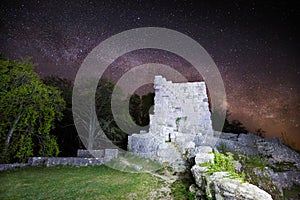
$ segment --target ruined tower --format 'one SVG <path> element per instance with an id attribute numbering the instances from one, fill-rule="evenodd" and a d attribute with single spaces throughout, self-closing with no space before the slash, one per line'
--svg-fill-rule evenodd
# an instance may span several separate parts
<path id="1" fill-rule="evenodd" d="M 166 162 L 170 163 L 182 159 L 182 155 L 187 148 L 198 146 L 205 138 L 205 136 L 213 134 L 211 115 L 209 109 L 208 98 L 206 90 L 206 86 L 204 82 L 173 83 L 160 76 L 155 76 L 154 84 L 155 94 L 154 105 L 154 114 L 150 116 L 150 125 L 149 132 L 145 131 L 142 131 L 138 134 L 133 134 L 128 137 L 128 149 L 137 155 L 159 161 L 161 163 Z"/>

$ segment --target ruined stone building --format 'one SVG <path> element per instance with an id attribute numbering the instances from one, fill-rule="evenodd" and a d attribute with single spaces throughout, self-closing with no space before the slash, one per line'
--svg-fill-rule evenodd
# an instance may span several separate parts
<path id="1" fill-rule="evenodd" d="M 138 134 L 133 134 L 128 137 L 128 150 L 143 157 L 150 158 L 158 161 L 162 163 L 165 162 L 171 163 L 178 159 L 182 159 L 182 155 L 186 148 L 195 147 L 205 135 L 209 135 L 213 133 L 211 118 L 206 90 L 206 86 L 204 82 L 173 83 L 160 76 L 156 76 L 154 82 L 155 95 L 154 108 L 154 114 L 150 116 L 150 125 L 149 132 L 143 131 Z"/>

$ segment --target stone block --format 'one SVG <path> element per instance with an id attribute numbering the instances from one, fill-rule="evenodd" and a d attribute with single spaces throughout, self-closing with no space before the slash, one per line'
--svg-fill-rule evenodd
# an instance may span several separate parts
<path id="1" fill-rule="evenodd" d="M 195 164 L 198 165 L 208 162 L 213 162 L 214 160 L 214 154 L 212 153 L 197 153 L 195 159 Z"/>

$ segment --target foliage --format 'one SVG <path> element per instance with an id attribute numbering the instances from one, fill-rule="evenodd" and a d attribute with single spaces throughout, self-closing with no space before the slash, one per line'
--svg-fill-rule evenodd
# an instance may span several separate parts
<path id="1" fill-rule="evenodd" d="M 182 150 L 179 145 L 175 142 L 166 141 L 166 142 L 170 142 L 180 154 L 180 155 L 185 161 L 189 161 L 188 158 L 188 148 L 186 148 L 185 147 L 184 152 Z"/>
<path id="2" fill-rule="evenodd" d="M 245 175 L 245 180 L 250 183 L 255 185 L 260 186 L 260 188 L 271 194 L 274 199 L 282 199 L 282 197 L 281 193 L 270 177 L 268 169 L 268 164 L 265 157 L 261 155 L 255 155 L 245 154 L 238 152 L 240 153 L 236 154 L 236 159 L 240 162 L 242 166 L 242 170 Z M 260 171 L 260 173 L 254 172 L 256 171 Z"/>
<path id="3" fill-rule="evenodd" d="M 42 79 L 45 84 L 54 86 L 58 88 L 62 91 L 62 97 L 65 99 L 66 103 L 66 107 L 63 112 L 63 117 L 61 121 L 56 121 L 56 125 L 54 129 L 52 131 L 51 129 L 51 134 L 55 135 L 57 138 L 58 145 L 60 150 L 59 156 L 76 156 L 77 154 L 77 149 L 83 149 L 83 145 L 79 137 L 73 120 L 72 107 L 72 83 L 70 80 L 54 76 L 49 76 Z"/>
<path id="4" fill-rule="evenodd" d="M 176 180 L 173 184 L 172 182 L 171 189 L 172 193 L 174 196 L 174 200 L 192 200 L 194 199 L 194 195 L 193 193 L 189 191 L 189 186 L 192 184 L 190 179 L 178 179 L 180 180 Z"/>
<path id="5" fill-rule="evenodd" d="M 239 174 L 236 170 L 234 166 L 234 161 L 233 154 L 229 152 L 228 152 L 225 154 L 214 152 L 214 162 L 209 162 L 201 164 L 201 166 L 205 166 L 208 167 L 208 175 L 210 175 L 214 173 L 215 172 L 228 172 L 231 178 L 238 178 L 242 180 L 244 180 L 244 176 L 245 176 L 243 173 Z"/>
<path id="6" fill-rule="evenodd" d="M 229 152 L 228 148 L 225 142 L 221 142 L 217 147 L 217 149 L 218 149 L 220 153 L 224 154 L 228 152 Z"/>
<path id="7" fill-rule="evenodd" d="M 34 71 L 33 72 L 34 66 L 28 59 L 22 62 L 3 59 L 0 60 L 0 141 L 2 148 L 2 162 L 19 161 L 24 161 L 30 156 L 48 156 L 57 155 L 59 151 L 57 145 L 55 137 L 48 132 L 54 128 L 55 120 L 61 120 L 63 115 L 62 112 L 65 106 L 65 100 L 61 97 L 61 93 L 56 87 L 45 85 Z"/>
<path id="8" fill-rule="evenodd" d="M 95 99 L 96 103 L 96 113 L 101 127 L 104 132 L 110 141 L 111 141 L 116 145 L 124 149 L 126 149 L 127 145 L 127 137 L 126 133 L 119 128 L 114 119 L 114 118 L 111 107 L 111 100 L 112 94 L 114 90 L 115 85 L 110 81 L 105 79 L 100 79 L 96 91 Z"/>
<path id="9" fill-rule="evenodd" d="M 145 126 L 149 124 L 149 114 L 151 106 L 155 105 L 154 104 L 154 93 L 149 93 L 146 95 L 140 96 L 136 94 L 135 94 L 130 97 L 130 101 L 129 110 L 130 114 L 135 122 L 137 124 L 141 126 Z"/>
<path id="10" fill-rule="evenodd" d="M 115 86 L 113 83 L 105 79 L 95 80 L 97 79 L 83 79 L 80 85 L 74 88 L 73 91 L 76 96 L 77 97 L 72 99 L 72 103 L 76 102 L 76 106 L 72 107 L 74 120 L 79 126 L 75 127 L 80 130 L 79 134 L 84 133 L 87 134 L 80 135 L 81 139 L 86 146 L 87 149 L 94 149 L 99 147 L 104 148 L 111 148 L 112 143 L 122 148 L 126 149 L 127 143 L 127 136 L 118 126 L 114 118 L 120 116 L 113 116 L 111 102 L 112 96 Z M 96 88 L 96 94 L 93 88 L 95 84 L 98 84 Z M 95 99 L 89 98 L 89 97 L 94 95 Z M 122 110 L 122 106 L 118 105 Z M 118 93 L 119 93 L 119 89 L 117 88 Z M 120 110 L 117 107 L 116 110 Z M 104 134 L 101 134 L 103 130 Z M 120 111 L 119 113 L 124 113 Z"/>
<path id="11" fill-rule="evenodd" d="M 243 165 L 241 166 L 253 167 L 257 167 L 262 169 L 263 168 L 267 167 L 267 161 L 262 156 L 258 155 L 254 155 L 248 154 L 238 153 L 236 156 L 237 160 Z"/>
<path id="12" fill-rule="evenodd" d="M 299 197 L 300 186 L 294 185 L 289 189 L 283 189 L 283 191 L 285 199 L 298 199 Z"/>
<path id="13" fill-rule="evenodd" d="M 227 126 L 224 126 L 223 131 L 224 132 L 237 133 L 235 134 L 243 133 L 247 133 L 248 131 L 244 126 L 239 120 L 233 120 L 229 122 L 228 122 Z"/>
<path id="14" fill-rule="evenodd" d="M 186 121 L 187 120 L 187 116 L 183 117 L 179 117 L 175 119 L 177 120 L 175 121 L 177 129 L 179 128 L 180 121 L 183 119 Z"/>

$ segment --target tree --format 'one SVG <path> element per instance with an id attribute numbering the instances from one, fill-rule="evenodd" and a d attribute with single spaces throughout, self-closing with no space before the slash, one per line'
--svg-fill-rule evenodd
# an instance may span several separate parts
<path id="1" fill-rule="evenodd" d="M 72 109 L 72 83 L 69 79 L 62 78 L 55 76 L 48 76 L 43 78 L 43 82 L 47 85 L 51 85 L 56 87 L 62 91 L 62 96 L 66 102 L 66 107 L 63 112 L 63 117 L 61 121 L 56 120 L 56 125 L 54 129 L 52 129 L 50 133 L 56 136 L 58 144 L 60 151 L 59 156 L 77 156 L 77 150 L 83 148 L 83 145 L 77 133 L 73 118 Z"/>
<path id="2" fill-rule="evenodd" d="M 148 94 L 141 96 L 135 94 L 130 97 L 130 103 L 129 107 L 130 111 L 130 114 L 135 122 L 137 124 L 141 126 L 145 126 L 149 124 L 150 119 L 149 118 L 149 111 L 152 105 L 153 107 L 154 103 L 154 93 L 148 93 Z"/>
<path id="3" fill-rule="evenodd" d="M 55 87 L 45 85 L 34 71 L 34 64 L 28 60 L 21 62 L 8 60 L 1 58 L 0 63 L 0 139 L 2 150 L 2 162 L 15 161 L 24 161 L 29 157 L 34 155 L 41 156 L 48 156 L 57 155 L 59 151 L 56 139 L 53 135 L 49 134 L 50 130 L 54 128 L 55 120 L 60 120 L 63 116 L 62 112 L 65 107 L 65 101 L 61 96 L 61 92 Z"/>
<path id="4" fill-rule="evenodd" d="M 126 133 L 121 130 L 118 126 L 115 120 L 117 116 L 113 116 L 111 102 L 112 94 L 114 90 L 115 85 L 110 81 L 105 79 L 95 80 L 90 78 L 82 80 L 80 85 L 77 85 L 73 91 L 73 112 L 74 120 L 77 125 L 76 127 L 82 141 L 85 145 L 87 149 L 111 148 L 113 144 L 125 149 L 127 145 L 127 137 Z M 94 95 L 93 86 L 97 80 L 98 84 Z M 95 96 L 94 102 L 89 96 Z"/>

